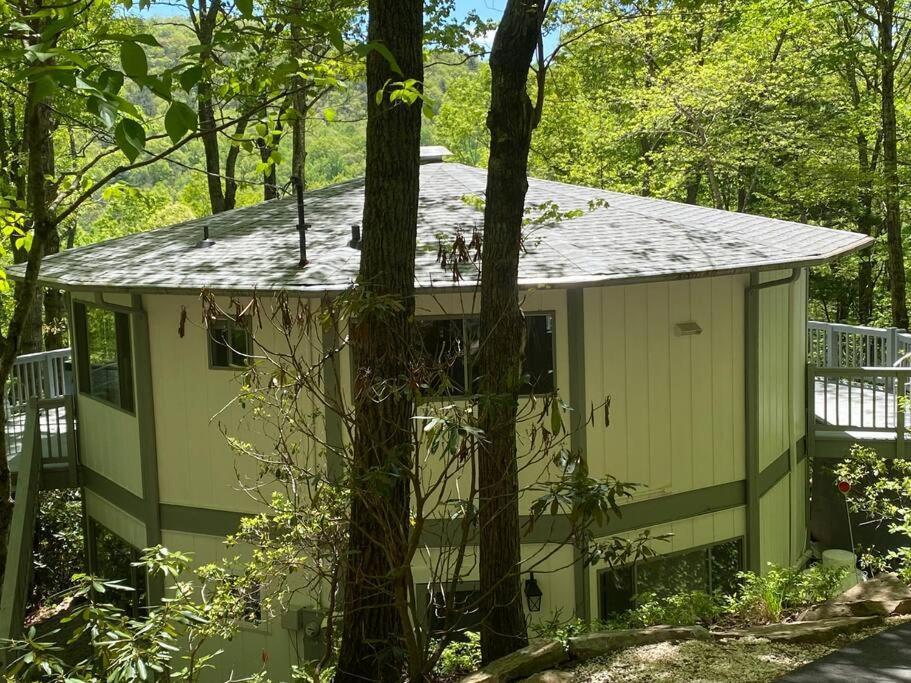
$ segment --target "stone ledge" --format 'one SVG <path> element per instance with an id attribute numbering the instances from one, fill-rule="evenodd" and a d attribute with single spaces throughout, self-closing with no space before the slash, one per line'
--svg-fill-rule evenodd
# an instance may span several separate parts
<path id="1" fill-rule="evenodd" d="M 651 628 L 609 631 L 587 634 L 569 639 L 569 653 L 572 660 L 583 661 L 632 647 L 669 641 L 694 640 L 698 639 L 705 640 L 710 638 L 709 631 L 702 626 L 656 626 Z"/>
<path id="2" fill-rule="evenodd" d="M 507 683 L 528 677 L 542 671 L 556 667 L 568 660 L 568 656 L 562 643 L 558 640 L 539 640 L 531 642 L 528 646 L 492 662 L 482 669 L 462 679 L 461 683 Z"/>
<path id="3" fill-rule="evenodd" d="M 812 643 L 826 642 L 836 636 L 856 632 L 883 622 L 882 617 L 876 616 L 861 616 L 859 617 L 846 617 L 813 621 L 800 621 L 787 623 L 775 624 L 725 631 L 715 631 L 711 633 L 712 637 L 718 640 L 734 638 L 760 638 L 775 642 Z"/>
<path id="4" fill-rule="evenodd" d="M 837 597 L 808 609 L 800 615 L 799 621 L 812 621 L 835 618 L 869 616 L 889 616 L 895 614 L 906 614 L 911 612 L 911 590 L 896 574 L 882 574 L 874 579 L 855 585 Z"/>

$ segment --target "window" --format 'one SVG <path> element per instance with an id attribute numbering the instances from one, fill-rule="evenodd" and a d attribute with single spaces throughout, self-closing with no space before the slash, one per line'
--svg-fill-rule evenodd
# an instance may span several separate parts
<path id="1" fill-rule="evenodd" d="M 240 577 L 234 577 L 234 583 L 231 589 L 232 595 L 238 600 L 242 607 L 242 620 L 251 624 L 259 624 L 262 620 L 262 588 L 260 584 L 245 584 Z"/>
<path id="2" fill-rule="evenodd" d="M 425 386 L 444 395 L 464 395 L 468 393 L 478 391 L 480 378 L 476 360 L 480 345 L 480 323 L 477 317 L 439 318 L 419 319 L 417 325 L 423 352 L 423 364 L 427 376 Z M 554 391 L 554 363 L 553 314 L 528 314 L 526 318 L 526 344 L 523 372 L 524 381 L 521 394 L 548 393 Z"/>
<path id="3" fill-rule="evenodd" d="M 443 593 L 437 590 L 432 593 L 428 593 L 428 620 L 431 634 L 441 634 L 448 631 L 458 633 L 480 630 L 482 618 L 479 603 L 481 595 L 475 582 L 467 582 L 459 587 L 452 598 L 451 609 L 447 612 L 447 604 Z"/>
<path id="4" fill-rule="evenodd" d="M 252 342 L 249 319 L 244 318 L 237 321 L 225 318 L 220 318 L 209 322 L 209 341 L 210 363 L 212 368 L 246 368 L 250 363 L 252 352 Z"/>
<path id="5" fill-rule="evenodd" d="M 134 408 L 130 323 L 128 314 L 77 302 L 74 306 L 75 328 L 78 350 L 80 391 L 125 410 L 132 412 Z"/>
<path id="6" fill-rule="evenodd" d="M 602 571 L 599 576 L 599 615 L 602 620 L 635 608 L 637 597 L 650 593 L 662 598 L 683 592 L 702 591 L 709 593 L 731 593 L 737 587 L 737 574 L 742 570 L 742 539 L 735 539 L 706 547 L 658 557 L 633 565 Z"/>
<path id="7" fill-rule="evenodd" d="M 130 591 L 109 591 L 109 599 L 116 605 L 134 617 L 142 616 L 146 605 L 147 579 L 145 568 L 132 565 L 140 560 L 140 552 L 124 540 L 96 521 L 91 520 L 93 544 L 94 574 L 108 581 L 119 580 L 134 590 Z"/>

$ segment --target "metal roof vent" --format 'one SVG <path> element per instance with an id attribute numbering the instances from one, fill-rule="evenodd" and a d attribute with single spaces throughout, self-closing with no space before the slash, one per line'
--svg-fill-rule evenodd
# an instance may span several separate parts
<path id="1" fill-rule="evenodd" d="M 349 248 L 360 250 L 361 246 L 361 230 L 359 224 L 356 223 L 351 225 L 351 239 L 348 244 Z"/>
<path id="2" fill-rule="evenodd" d="M 452 155 L 452 152 L 443 146 L 420 146 L 420 164 L 437 163 L 443 162 L 443 157 Z"/>
<path id="3" fill-rule="evenodd" d="M 206 248 L 214 245 L 215 241 L 210 238 L 209 233 L 209 229 L 208 225 L 203 225 L 203 239 L 195 244 L 195 248 Z"/>

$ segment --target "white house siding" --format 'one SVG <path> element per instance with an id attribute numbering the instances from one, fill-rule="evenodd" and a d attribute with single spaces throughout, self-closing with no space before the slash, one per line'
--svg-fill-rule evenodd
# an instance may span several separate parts
<path id="1" fill-rule="evenodd" d="M 161 504 L 244 512 L 262 511 L 257 503 L 238 486 L 238 472 L 248 483 L 256 480 L 256 465 L 251 457 L 235 455 L 228 443 L 227 435 L 257 445 L 270 452 L 273 429 L 259 421 L 252 429 L 248 413 L 237 404 L 230 405 L 241 390 L 240 372 L 209 367 L 208 334 L 201 322 L 201 304 L 198 296 L 148 295 L 142 299 L 149 318 L 151 360 L 160 492 Z M 262 329 L 254 322 L 253 335 L 268 348 L 281 351 L 287 347 L 269 319 L 270 300 L 262 301 Z M 310 343 L 302 345 L 302 350 L 314 360 L 320 352 L 319 336 Z M 188 317 L 182 338 L 177 332 L 182 307 L 186 309 Z M 323 427 L 321 419 L 315 426 L 320 434 Z M 220 305 L 228 307 L 228 299 L 219 299 Z M 238 297 L 245 304 L 249 297 Z"/>
<path id="2" fill-rule="evenodd" d="M 80 458 L 83 465 L 141 498 L 142 494 L 138 420 L 136 416 L 83 393 L 78 393 L 77 398 L 77 410 L 80 428 L 77 430 Z M 105 302 L 129 307 L 129 297 L 106 295 Z M 73 294 L 74 300 L 90 304 L 95 304 L 94 296 L 90 294 Z M 136 337 L 131 322 L 131 339 Z M 134 346 L 133 367 L 136 367 L 135 350 Z"/>
<path id="3" fill-rule="evenodd" d="M 602 408 L 587 429 L 587 459 L 592 476 L 611 474 L 624 481 L 639 483 L 636 499 L 681 492 L 744 479 L 744 292 L 746 275 L 585 289 L 584 296 L 586 403 L 598 405 L 610 397 L 609 426 Z M 675 331 L 676 323 L 697 322 L 703 330 L 700 335 L 680 336 Z"/>
<path id="4" fill-rule="evenodd" d="M 790 532 L 791 508 L 789 497 L 790 475 L 786 475 L 760 498 L 760 546 L 761 570 L 763 574 L 768 568 L 768 563 L 780 566 L 790 566 L 793 560 L 791 553 L 791 536 Z"/>

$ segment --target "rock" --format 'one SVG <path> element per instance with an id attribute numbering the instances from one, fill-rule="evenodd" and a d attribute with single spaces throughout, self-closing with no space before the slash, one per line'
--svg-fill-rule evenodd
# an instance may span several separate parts
<path id="1" fill-rule="evenodd" d="M 461 683 L 506 683 L 524 678 L 545 670 L 551 669 L 567 661 L 568 657 L 562 643 L 558 640 L 537 640 L 531 642 L 528 646 L 492 662 L 479 671 L 462 679 Z"/>
<path id="2" fill-rule="evenodd" d="M 810 621 L 848 617 L 873 616 L 888 616 L 894 614 L 905 614 L 911 612 L 911 590 L 896 574 L 882 574 L 872 580 L 857 584 L 835 598 L 810 608 L 798 617 L 800 621 Z"/>
<path id="3" fill-rule="evenodd" d="M 772 624 L 736 630 L 712 632 L 712 636 L 718 640 L 730 638 L 744 638 L 748 637 L 761 638 L 776 642 L 817 643 L 824 642 L 838 635 L 853 633 L 881 622 L 883 617 L 875 616 L 864 616 L 860 617 L 846 617 L 813 621 L 802 621 L 778 624 Z"/>
<path id="4" fill-rule="evenodd" d="M 710 639 L 710 634 L 706 629 L 700 626 L 658 626 L 650 628 L 609 631 L 588 634 L 575 637 L 569 639 L 569 653 L 571 658 L 582 661 L 631 647 L 668 641 L 692 640 L 697 639 Z"/>
<path id="5" fill-rule="evenodd" d="M 574 679 L 574 675 L 571 671 L 548 670 L 536 674 L 526 679 L 521 683 L 571 683 Z"/>

